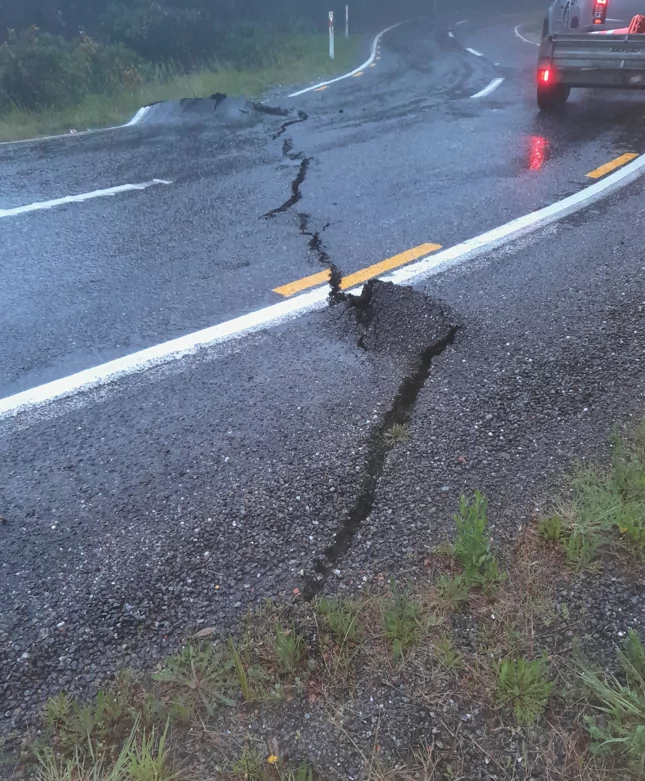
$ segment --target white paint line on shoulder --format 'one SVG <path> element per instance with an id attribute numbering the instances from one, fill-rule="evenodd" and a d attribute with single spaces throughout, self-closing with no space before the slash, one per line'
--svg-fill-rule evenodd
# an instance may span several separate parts
<path id="1" fill-rule="evenodd" d="M 566 198 L 510 222 L 451 248 L 434 253 L 392 273 L 382 278 L 398 284 L 412 284 L 468 260 L 532 233 L 564 218 L 586 207 L 638 179 L 645 172 L 645 155 L 642 155 L 615 173 L 593 184 Z"/>
<path id="2" fill-rule="evenodd" d="M 95 134 L 109 132 L 133 126 L 139 124 L 145 115 L 147 114 L 151 107 L 147 106 L 139 109 L 131 119 L 125 124 L 110 127 L 93 129 L 76 132 L 71 131 L 67 133 L 37 137 L 33 138 L 0 142 L 0 147 L 26 144 L 31 143 L 36 143 L 65 138 L 77 138 Z"/>
<path id="3" fill-rule="evenodd" d="M 483 57 L 484 55 L 480 52 L 472 48 L 468 47 L 466 47 L 466 51 L 478 57 Z"/>
<path id="4" fill-rule="evenodd" d="M 124 192 L 136 190 L 143 190 L 156 185 L 168 185 L 173 183 L 170 181 L 159 179 L 155 179 L 147 182 L 134 184 L 127 184 L 80 194 L 71 196 L 65 196 L 60 198 L 7 209 L 0 209 L 0 218 L 16 216 L 30 212 L 49 209 L 70 203 L 76 203 L 103 197 L 109 197 Z"/>
<path id="5" fill-rule="evenodd" d="M 327 81 L 320 82 L 311 86 L 288 95 L 289 98 L 293 98 L 315 90 L 321 87 L 330 85 L 349 78 L 368 68 L 372 64 L 376 58 L 377 53 L 377 49 L 383 36 L 388 32 L 402 25 L 405 22 L 400 22 L 381 31 L 374 39 L 370 56 L 364 63 L 352 71 Z"/>
<path id="6" fill-rule="evenodd" d="M 538 46 L 538 48 L 540 44 L 527 38 L 521 34 L 520 30 L 523 25 L 519 25 L 514 28 L 514 32 L 515 36 L 522 40 L 524 42 L 531 45 Z"/>
<path id="7" fill-rule="evenodd" d="M 130 121 L 126 123 L 123 127 L 130 127 L 137 124 L 141 122 L 141 121 L 150 110 L 152 106 L 144 106 L 137 111 Z"/>
<path id="8" fill-rule="evenodd" d="M 329 297 L 329 288 L 325 286 L 228 321 L 143 350 L 0 400 L 0 418 L 59 399 L 108 384 L 120 378 L 197 353 L 201 347 L 212 346 L 235 339 L 267 327 L 272 327 L 312 311 L 324 308 Z"/>
<path id="9" fill-rule="evenodd" d="M 489 95 L 503 83 L 504 79 L 503 77 L 497 77 L 492 80 L 485 88 L 475 94 L 470 97 L 472 98 L 481 98 Z"/>
<path id="10" fill-rule="evenodd" d="M 13 416 L 23 411 L 111 383 L 118 379 L 194 354 L 200 349 L 237 339 L 251 333 L 292 320 L 309 312 L 322 309 L 326 305 L 329 288 L 325 286 L 223 323 L 138 352 L 5 398 L 0 400 L 0 418 Z M 472 259 L 540 229 L 584 208 L 637 179 L 645 171 L 645 154 L 609 176 L 556 203 L 531 213 L 455 246 L 420 259 L 381 278 L 397 284 L 413 284 L 458 264 Z"/>

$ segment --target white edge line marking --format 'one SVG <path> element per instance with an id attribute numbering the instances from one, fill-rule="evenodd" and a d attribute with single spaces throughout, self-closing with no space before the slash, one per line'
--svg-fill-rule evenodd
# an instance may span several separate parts
<path id="1" fill-rule="evenodd" d="M 457 26 L 461 25 L 466 24 L 468 20 L 462 20 L 456 23 Z"/>
<path id="2" fill-rule="evenodd" d="M 387 28 L 379 33 L 374 39 L 370 56 L 364 63 L 352 71 L 333 79 L 315 84 L 311 86 L 288 95 L 289 98 L 294 98 L 324 86 L 327 86 L 349 78 L 366 69 L 373 63 L 376 57 L 377 49 L 382 37 L 388 32 L 402 25 L 405 22 L 400 22 Z"/>
<path id="3" fill-rule="evenodd" d="M 76 138 L 101 133 L 113 131 L 133 126 L 140 123 L 143 118 L 150 110 L 152 106 L 146 106 L 139 109 L 131 119 L 127 123 L 120 125 L 103 128 L 90 129 L 73 133 L 67 133 L 52 135 L 9 141 L 0 142 L 0 147 L 13 145 L 17 145 L 42 142 L 52 140 L 66 138 Z"/>
<path id="4" fill-rule="evenodd" d="M 234 339 L 270 326 L 274 326 L 293 319 L 305 313 L 324 308 L 329 297 L 329 288 L 325 286 L 217 325 L 154 346 L 103 364 L 5 398 L 0 400 L 0 418 L 58 399 L 105 385 L 117 379 L 194 354 L 202 347 L 211 346 Z"/>
<path id="5" fill-rule="evenodd" d="M 525 37 L 519 32 L 520 28 L 525 25 L 519 25 L 514 28 L 514 33 L 516 37 L 528 44 L 540 47 L 539 46 L 540 44 Z"/>
<path id="6" fill-rule="evenodd" d="M 466 51 L 467 51 L 474 55 L 478 57 L 483 57 L 484 55 L 480 52 L 472 48 L 466 47 Z"/>
<path id="7" fill-rule="evenodd" d="M 496 89 L 503 83 L 504 79 L 503 77 L 497 77 L 492 80 L 486 87 L 477 93 L 470 97 L 474 99 L 484 97 L 492 93 Z"/>
<path id="8" fill-rule="evenodd" d="M 451 31 L 448 32 L 448 36 L 449 38 L 453 38 L 455 37 L 453 32 Z"/>
<path id="9" fill-rule="evenodd" d="M 64 204 L 82 202 L 93 199 L 112 196 L 119 193 L 136 190 L 143 190 L 156 185 L 171 185 L 171 181 L 159 179 L 154 179 L 148 182 L 133 184 L 127 184 L 81 194 L 70 196 L 65 196 L 60 198 L 7 209 L 0 209 L 0 218 L 15 216 L 30 212 L 53 208 Z"/>
<path id="10" fill-rule="evenodd" d="M 13 416 L 26 409 L 105 385 L 117 379 L 194 354 L 201 348 L 229 341 L 259 330 L 289 321 L 309 312 L 325 308 L 330 288 L 325 286 L 234 319 L 152 347 L 5 398 L 0 399 L 0 418 Z M 645 154 L 636 159 L 611 175 L 562 200 L 450 248 L 431 254 L 380 278 L 398 284 L 411 284 L 490 251 L 559 220 L 585 207 L 636 180 L 645 170 Z"/>

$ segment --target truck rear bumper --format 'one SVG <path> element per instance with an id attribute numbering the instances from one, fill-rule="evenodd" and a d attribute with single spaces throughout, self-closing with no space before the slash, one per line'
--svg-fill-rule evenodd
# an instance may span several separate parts
<path id="1" fill-rule="evenodd" d="M 616 69 L 600 70 L 585 70 L 579 69 L 568 71 L 559 67 L 557 71 L 557 82 L 571 87 L 635 89 L 645 89 L 645 70 L 620 70 Z"/>

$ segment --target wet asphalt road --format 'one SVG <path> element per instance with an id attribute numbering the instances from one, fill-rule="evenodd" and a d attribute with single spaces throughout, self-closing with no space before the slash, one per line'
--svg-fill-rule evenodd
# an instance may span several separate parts
<path id="1" fill-rule="evenodd" d="M 5 260 L 0 269 L 0 308 L 4 338 L 0 346 L 0 398 L 279 301 L 272 289 L 321 270 L 319 253 L 309 251 L 298 214 L 308 214 L 307 233 L 319 232 L 327 255 L 342 273 L 349 273 L 426 242 L 449 246 L 585 187 L 585 173 L 625 152 L 640 151 L 641 98 L 608 94 L 599 101 L 586 92 L 574 97 L 566 118 L 543 118 L 536 114 L 533 83 L 536 49 L 513 34 L 517 23 L 530 33 L 541 13 L 524 9 L 492 20 L 466 4 L 436 22 L 425 20 L 402 26 L 385 36 L 380 60 L 361 77 L 336 84 L 327 91 L 289 99 L 283 90 L 266 101 L 294 112 L 305 111 L 309 119 L 278 135 L 285 118 L 258 114 L 241 124 L 204 121 L 193 107 L 182 119 L 105 134 L 0 149 L 3 179 L 0 209 L 157 178 L 171 180 L 174 184 L 3 219 L 0 228 Z M 268 221 L 262 216 L 287 202 L 301 163 L 298 154 L 311 159 L 296 206 Z M 506 81 L 489 98 L 470 99 L 497 75 Z M 473 56 L 465 47 L 480 51 L 484 57 Z"/>
<path id="2" fill-rule="evenodd" d="M 100 684 L 120 664 L 148 665 L 192 631 L 206 625 L 228 628 L 254 601 L 281 593 L 352 586 L 381 572 L 410 570 L 425 548 L 447 535 L 460 492 L 478 487 L 488 491 L 498 534 L 512 536 L 571 457 L 600 449 L 611 424 L 643 411 L 643 255 L 639 242 L 640 183 L 556 226 L 410 290 L 377 285 L 363 310 L 346 303 L 28 414 L 0 421 L 0 554 L 0 662 L 6 672 L 0 695 L 5 730 L 19 724 L 30 707 L 61 687 L 79 692 Z M 532 8 L 501 7 L 493 20 L 464 5 L 435 23 L 406 24 L 386 36 L 377 65 L 360 77 L 290 101 L 283 90 L 270 101 L 308 116 L 276 136 L 285 117 L 249 116 L 247 127 L 209 126 L 185 119 L 106 134 L 2 149 L 2 208 L 158 177 L 174 184 L 0 220 L 4 256 L 0 271 L 0 397 L 277 301 L 271 288 L 321 270 L 321 251 L 345 274 L 427 241 L 451 245 L 580 189 L 588 171 L 627 151 L 639 151 L 643 107 L 638 97 L 578 95 L 563 118 L 537 118 L 532 85 L 536 48 L 514 36 L 514 27 L 540 18 Z M 412 440 L 389 451 L 382 447 L 382 431 L 392 421 L 409 422 Z M 272 218 L 262 216 L 286 202 L 303 158 L 310 158 L 297 204 Z M 506 80 L 489 98 L 470 98 L 499 74 Z M 300 217 L 322 244 L 312 250 Z"/>

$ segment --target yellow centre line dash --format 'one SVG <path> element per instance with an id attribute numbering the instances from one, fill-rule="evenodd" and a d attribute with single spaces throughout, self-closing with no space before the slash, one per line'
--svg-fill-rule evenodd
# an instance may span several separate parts
<path id="1" fill-rule="evenodd" d="M 357 72 L 359 73 L 354 74 L 354 78 L 357 78 L 363 75 L 364 72 L 362 71 Z"/>
<path id="2" fill-rule="evenodd" d="M 426 243 L 396 255 L 383 261 L 358 271 L 342 278 L 340 285 L 341 290 L 345 290 L 362 283 L 385 272 L 401 266 L 435 251 L 441 249 L 441 245 L 432 243 Z"/>
<path id="3" fill-rule="evenodd" d="M 608 173 L 624 165 L 639 156 L 635 153 L 626 153 L 586 174 L 587 178 L 598 179 L 604 176 Z"/>
<path id="4" fill-rule="evenodd" d="M 329 282 L 331 275 L 331 270 L 327 269 L 321 272 L 273 289 L 273 291 L 285 297 L 291 296 L 305 289 Z"/>
<path id="5" fill-rule="evenodd" d="M 442 248 L 440 244 L 426 243 L 419 246 L 398 254 L 383 261 L 360 270 L 342 278 L 339 289 L 345 290 L 358 285 L 370 279 L 430 254 Z M 328 269 L 273 289 L 274 292 L 285 297 L 289 297 L 308 288 L 315 287 L 329 282 L 331 278 L 331 270 Z"/>
<path id="6" fill-rule="evenodd" d="M 324 85 L 314 90 L 316 92 L 323 91 L 328 89 L 328 85 Z"/>

